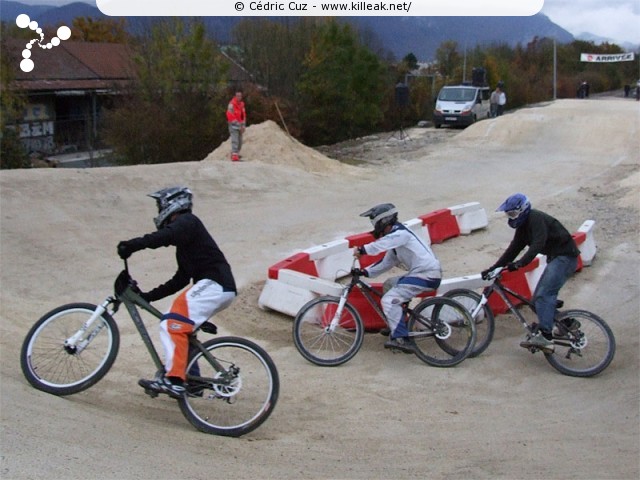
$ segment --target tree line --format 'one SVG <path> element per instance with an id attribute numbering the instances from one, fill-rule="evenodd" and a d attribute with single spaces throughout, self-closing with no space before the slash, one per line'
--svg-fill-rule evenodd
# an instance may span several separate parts
<path id="1" fill-rule="evenodd" d="M 250 124 L 270 119 L 286 127 L 293 136 L 310 146 L 329 144 L 430 119 L 436 94 L 442 85 L 460 83 L 469 79 L 473 67 L 484 67 L 490 87 L 503 80 L 509 97 L 509 108 L 550 100 L 554 92 L 553 57 L 556 49 L 556 93 L 558 98 L 574 98 L 579 84 L 587 80 L 593 92 L 613 90 L 634 82 L 638 74 L 637 62 L 609 64 L 589 64 L 580 62 L 580 53 L 616 54 L 624 51 L 617 45 L 576 41 L 555 46 L 550 38 L 536 38 L 524 45 L 494 44 L 463 52 L 455 41 L 443 42 L 437 50 L 434 63 L 420 67 L 412 51 L 396 62 L 371 31 L 360 31 L 333 18 L 302 17 L 280 21 L 265 19 L 246 19 L 234 28 L 231 45 L 220 46 L 198 19 L 168 18 L 154 23 L 143 32 L 134 36 L 126 32 L 126 20 L 80 18 L 74 19 L 72 40 L 126 43 L 130 46 L 137 73 L 127 90 L 114 97 L 113 103 L 104 113 L 99 134 L 102 141 L 114 150 L 118 162 L 125 164 L 159 163 L 200 160 L 220 145 L 228 136 L 224 111 L 229 98 L 238 87 L 244 90 Z M 17 119 L 23 95 L 11 89 L 11 62 L 6 57 L 6 49 L 0 49 L 2 91 L 1 144 L 2 169 L 12 166 L 6 159 L 16 155 L 15 141 L 4 127 Z M 410 97 L 408 106 L 399 106 L 395 95 L 397 83 L 407 83 Z M 234 65 L 242 67 L 251 80 L 238 85 L 232 82 L 231 71 Z M 1 38 L 21 34 L 10 26 L 2 25 Z M 25 166 L 19 160 L 13 166 Z"/>

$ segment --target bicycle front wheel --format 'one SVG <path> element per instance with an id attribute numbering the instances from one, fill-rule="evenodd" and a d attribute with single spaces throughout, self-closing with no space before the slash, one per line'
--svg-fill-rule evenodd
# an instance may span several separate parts
<path id="1" fill-rule="evenodd" d="M 468 357 L 474 357 L 479 355 L 486 350 L 493 338 L 495 330 L 495 318 L 487 303 L 485 304 L 478 314 L 473 318 L 476 326 L 476 338 L 474 348 Z M 472 290 L 466 289 L 454 289 L 445 293 L 444 296 L 453 299 L 461 304 L 471 313 L 475 310 L 481 299 L 481 295 Z"/>
<path id="2" fill-rule="evenodd" d="M 555 347 L 553 353 L 545 353 L 545 357 L 550 364 L 560 372 L 566 375 L 578 377 L 591 377 L 605 370 L 614 358 L 616 346 L 613 333 L 605 321 L 595 314 L 582 310 L 568 310 L 561 313 L 555 321 L 553 334 Z"/>
<path id="3" fill-rule="evenodd" d="M 198 430 L 206 433 L 224 436 L 239 437 L 256 429 L 270 416 L 277 402 L 280 387 L 278 371 L 273 361 L 266 351 L 256 344 L 246 339 L 237 337 L 221 337 L 202 343 L 206 350 L 220 366 L 215 365 L 206 358 L 202 351 L 194 350 L 188 362 L 187 393 L 179 401 L 180 409 L 189 422 Z M 198 372 L 197 377 L 190 372 Z"/>
<path id="4" fill-rule="evenodd" d="M 360 316 L 352 305 L 346 303 L 336 324 L 331 328 L 332 321 L 336 314 L 340 301 L 339 297 L 325 296 L 310 301 L 301 308 L 293 323 L 293 340 L 296 347 L 303 357 L 316 365 L 325 366 L 336 366 L 344 363 L 351 359 L 360 350 L 364 337 L 364 327 Z"/>
<path id="5" fill-rule="evenodd" d="M 37 389 L 52 394 L 60 396 L 74 394 L 87 389 L 102 379 L 114 363 L 119 347 L 119 332 L 116 323 L 107 312 L 103 313 L 73 346 L 66 346 L 65 341 L 80 330 L 96 309 L 96 305 L 84 303 L 74 303 L 61 306 L 51 311 L 38 320 L 30 330 L 23 343 L 20 356 L 22 372 L 30 384 Z"/>
<path id="6" fill-rule="evenodd" d="M 408 324 L 409 334 L 416 346 L 416 354 L 421 360 L 430 365 L 440 367 L 450 367 L 459 364 L 472 352 L 476 336 L 476 326 L 466 308 L 454 300 L 444 297 L 432 297 L 424 300 L 415 307 Z"/>

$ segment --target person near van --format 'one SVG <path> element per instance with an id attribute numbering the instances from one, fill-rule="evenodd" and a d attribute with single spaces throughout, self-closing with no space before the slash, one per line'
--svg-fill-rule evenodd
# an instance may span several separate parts
<path id="1" fill-rule="evenodd" d="M 504 87 L 499 87 L 500 89 L 498 97 L 497 113 L 497 117 L 503 115 L 507 101 L 506 93 L 505 92 L 503 88 Z"/>
<path id="2" fill-rule="evenodd" d="M 391 277 L 384 282 L 381 303 L 390 332 L 390 339 L 384 344 L 385 348 L 411 353 L 415 351 L 415 346 L 409 335 L 406 323 L 403 318 L 403 303 L 407 302 L 423 292 L 437 289 L 441 282 L 442 272 L 440 263 L 430 247 L 412 231 L 398 221 L 398 211 L 392 203 L 384 203 L 373 207 L 360 215 L 369 218 L 374 228 L 372 233 L 376 241 L 354 249 L 354 257 L 359 258 L 363 255 L 375 255 L 385 252 L 381 260 L 360 271 L 365 277 L 376 276 L 395 267 L 401 267 L 409 271 L 406 275 Z"/>
<path id="3" fill-rule="evenodd" d="M 553 352 L 552 331 L 558 293 L 567 280 L 576 270 L 580 252 L 572 236 L 560 222 L 549 214 L 532 208 L 529 199 L 520 192 L 508 197 L 496 210 L 505 212 L 510 227 L 515 229 L 514 237 L 505 251 L 493 265 L 480 274 L 485 279 L 488 273 L 498 267 L 505 267 L 510 271 L 514 271 L 525 266 L 535 259 L 538 254 L 546 255 L 547 264 L 538 282 L 532 297 L 538 319 L 538 331 L 520 344 L 524 348 L 535 346 L 546 352 Z M 529 247 L 517 261 L 516 258 L 525 247 Z"/>
<path id="4" fill-rule="evenodd" d="M 231 141 L 231 161 L 240 161 L 240 151 L 242 146 L 243 136 L 246 124 L 246 117 L 245 104 L 243 100 L 243 92 L 238 90 L 228 104 L 226 113 Z"/>
<path id="5" fill-rule="evenodd" d="M 499 98 L 501 91 L 500 87 L 496 87 L 496 89 L 491 93 L 490 100 L 490 118 L 494 118 L 498 116 L 498 108 Z"/>

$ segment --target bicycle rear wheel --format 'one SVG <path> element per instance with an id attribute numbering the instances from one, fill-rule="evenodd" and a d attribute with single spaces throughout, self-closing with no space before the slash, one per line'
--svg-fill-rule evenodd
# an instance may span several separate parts
<path id="1" fill-rule="evenodd" d="M 550 364 L 560 372 L 566 375 L 578 377 L 591 377 L 605 370 L 614 358 L 616 346 L 614 336 L 610 328 L 603 319 L 593 313 L 582 310 L 568 310 L 561 313 L 555 321 L 553 334 L 555 347 L 553 353 L 545 353 L 545 357 Z"/>
<path id="2" fill-rule="evenodd" d="M 409 334 L 416 346 L 416 354 L 421 360 L 430 365 L 440 367 L 450 367 L 459 364 L 472 352 L 476 335 L 476 326 L 466 308 L 454 300 L 444 297 L 432 297 L 424 300 L 415 307 L 408 324 Z"/>
<path id="3" fill-rule="evenodd" d="M 279 394 L 279 377 L 277 369 L 273 361 L 264 349 L 247 339 L 236 337 L 220 337 L 202 343 L 205 348 L 223 367 L 224 371 L 218 371 L 199 350 L 192 351 L 187 368 L 187 372 L 199 371 L 198 377 L 187 375 L 187 394 L 178 400 L 182 413 L 195 428 L 206 433 L 224 436 L 239 437 L 256 429 L 270 416 L 277 402 Z"/>
<path id="4" fill-rule="evenodd" d="M 345 304 L 337 326 L 332 331 L 329 327 L 336 312 L 340 301 L 339 297 L 325 296 L 310 301 L 301 308 L 293 323 L 293 339 L 296 347 L 302 356 L 312 363 L 322 366 L 335 366 L 343 364 L 355 356 L 361 347 L 364 337 L 364 326 L 358 313 L 349 303 Z"/>
<path id="5" fill-rule="evenodd" d="M 60 396 L 74 394 L 87 389 L 104 377 L 115 361 L 119 347 L 119 333 L 117 325 L 111 316 L 105 312 L 96 320 L 89 331 L 84 332 L 82 340 L 77 342 L 75 346 L 65 346 L 65 341 L 81 329 L 94 312 L 98 306 L 85 303 L 74 303 L 61 306 L 47 313 L 36 322 L 27 334 L 22 346 L 20 356 L 22 372 L 30 384 L 37 389 L 52 394 Z"/>
<path id="6" fill-rule="evenodd" d="M 468 357 L 474 357 L 479 355 L 484 352 L 491 342 L 495 331 L 495 318 L 487 303 L 486 303 L 474 319 L 476 326 L 476 338 L 474 348 Z M 454 289 L 444 293 L 445 297 L 454 299 L 464 306 L 471 314 L 481 300 L 481 295 L 472 290 L 466 289 Z"/>

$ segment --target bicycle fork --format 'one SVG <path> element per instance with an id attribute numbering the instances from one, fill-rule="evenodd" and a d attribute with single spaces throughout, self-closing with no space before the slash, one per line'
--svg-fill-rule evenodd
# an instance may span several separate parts
<path id="1" fill-rule="evenodd" d="M 347 298 L 350 292 L 350 288 L 344 288 L 339 301 L 338 306 L 335 312 L 331 321 L 325 328 L 325 333 L 333 333 L 340 324 L 342 313 L 347 302 Z"/>
<path id="2" fill-rule="evenodd" d="M 70 354 L 79 354 L 85 349 L 104 327 L 104 323 L 100 322 L 95 328 L 91 328 L 97 320 L 108 310 L 108 306 L 113 302 L 113 297 L 108 297 L 102 304 L 98 305 L 90 317 L 76 333 L 64 341 L 64 349 Z"/>

